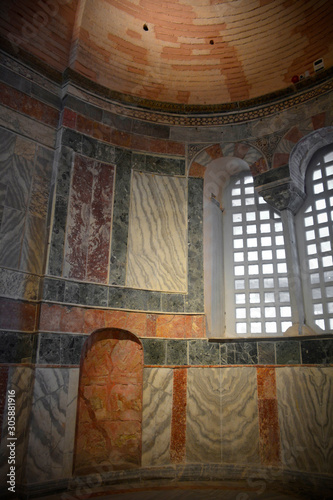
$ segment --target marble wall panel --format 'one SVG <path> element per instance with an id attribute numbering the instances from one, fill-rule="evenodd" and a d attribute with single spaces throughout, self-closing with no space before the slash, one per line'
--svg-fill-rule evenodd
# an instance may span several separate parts
<path id="1" fill-rule="evenodd" d="M 221 370 L 218 368 L 199 368 L 188 370 L 187 387 L 187 417 L 186 440 L 186 462 L 199 463 L 221 462 L 221 426 L 222 422 L 221 417 Z"/>
<path id="2" fill-rule="evenodd" d="M 178 463 L 185 463 L 186 455 L 186 430 L 187 424 L 186 420 L 187 406 L 187 376 L 188 368 L 177 368 L 173 370 L 173 398 L 172 421 L 170 453 L 171 462 L 175 464 Z"/>
<path id="3" fill-rule="evenodd" d="M 32 275 L 19 272 L 12 270 L 0 268 L 0 294 L 8 298 L 30 300 L 35 301 L 39 298 L 38 295 L 40 280 L 39 276 Z"/>
<path id="4" fill-rule="evenodd" d="M 75 459 L 75 473 L 88 473 L 96 468 L 105 467 L 110 470 L 114 468 L 125 469 L 140 466 L 141 462 L 142 391 L 142 373 L 143 357 L 142 348 L 139 343 L 128 338 L 103 338 L 95 341 L 86 354 L 81 370 L 77 426 L 77 435 Z"/>
<path id="5" fill-rule="evenodd" d="M 132 175 L 131 207 L 130 209 L 126 285 L 139 288 L 164 291 L 185 292 L 187 287 L 186 272 L 187 259 L 186 228 L 187 198 L 186 179 L 177 177 L 146 174 L 134 171 Z"/>
<path id="6" fill-rule="evenodd" d="M 222 431 L 222 462 L 237 464 L 260 464 L 259 445 L 259 430 L 257 396 L 257 381 L 256 368 L 248 367 L 239 367 L 234 368 L 226 368 L 221 370 L 221 409 Z"/>
<path id="7" fill-rule="evenodd" d="M 311 472 L 332 473 L 333 467 L 333 367 L 280 367 L 276 372 L 278 408 L 281 439 L 282 462 L 286 468 Z"/>
<path id="8" fill-rule="evenodd" d="M 26 219 L 24 236 L 22 246 L 20 268 L 20 270 L 38 274 L 42 274 L 44 265 L 45 256 L 44 252 L 45 252 L 47 238 L 46 225 L 46 218 L 43 219 L 29 214 Z"/>
<path id="9" fill-rule="evenodd" d="M 56 191 L 54 206 L 53 224 L 52 228 L 51 243 L 49 250 L 48 267 L 48 273 L 52 275 L 61 276 L 62 272 L 65 237 L 66 226 L 68 207 L 68 200 L 70 189 L 71 174 L 73 166 L 73 159 L 74 155 L 72 149 L 64 145 L 57 150 L 56 157 L 57 168 Z"/>
<path id="10" fill-rule="evenodd" d="M 17 438 L 15 450 L 15 455 L 16 479 L 18 485 L 24 478 L 27 446 L 28 442 L 28 424 L 31 407 L 34 382 L 34 371 L 31 367 L 15 366 L 11 366 L 8 372 L 8 381 L 7 390 L 15 390 L 15 418 L 16 422 L 15 437 Z M 0 450 L 0 485 L 6 484 L 6 475 L 8 472 L 8 456 L 7 439 L 8 435 L 7 422 L 7 400 L 3 417 L 2 440 Z"/>
<path id="11" fill-rule="evenodd" d="M 110 262 L 110 268 L 109 283 L 112 285 L 124 286 L 126 278 L 126 258 L 127 252 L 128 230 L 130 195 L 131 161 L 131 153 L 117 148 L 115 152 L 116 176 L 114 199 L 112 234 L 112 240 Z"/>
<path id="12" fill-rule="evenodd" d="M 173 370 L 168 368 L 145 368 L 143 375 L 143 400 L 142 429 L 142 466 L 148 466 L 165 465 L 170 463 L 170 448 L 172 409 Z"/>
<path id="13" fill-rule="evenodd" d="M 23 239 L 24 231 L 25 215 L 22 211 L 14 209 L 8 207 L 4 207 L 0 233 L 0 265 L 5 267 L 18 268 L 20 259 L 20 251 Z"/>
<path id="14" fill-rule="evenodd" d="M 23 271 L 40 274 L 43 270 L 44 258 L 47 237 L 46 232 L 46 224 L 53 159 L 53 151 L 13 133 L 6 131 L 1 133 L 2 140 L 0 148 L 0 166 L 3 197 L 1 201 L 2 209 L 0 236 L 1 243 L 0 262 L 3 266 L 19 269 Z M 6 152 L 1 149 L 8 148 Z"/>
<path id="15" fill-rule="evenodd" d="M 69 477 L 73 452 L 73 439 L 75 431 L 76 403 L 76 398 L 78 383 L 78 368 L 74 371 L 62 368 L 40 368 L 35 370 L 35 382 L 29 432 L 29 440 L 26 463 L 26 480 L 27 484 Z"/>
<path id="16" fill-rule="evenodd" d="M 29 137 L 37 142 L 49 147 L 55 147 L 56 133 L 55 129 L 37 121 L 29 117 L 19 113 L 4 106 L 0 106 L 0 126 L 9 129 L 14 132 L 22 134 L 24 136 Z"/>
<path id="17" fill-rule="evenodd" d="M 67 235 L 65 248 L 64 273 L 66 277 L 101 283 L 106 283 L 108 274 L 108 268 L 113 197 L 113 189 L 114 167 L 109 165 L 76 155 L 71 188 L 67 226 Z"/>
<path id="18" fill-rule="evenodd" d="M 204 282 L 203 259 L 203 179 L 189 178 L 188 181 L 188 266 L 188 293 L 185 299 L 185 312 L 204 312 Z"/>

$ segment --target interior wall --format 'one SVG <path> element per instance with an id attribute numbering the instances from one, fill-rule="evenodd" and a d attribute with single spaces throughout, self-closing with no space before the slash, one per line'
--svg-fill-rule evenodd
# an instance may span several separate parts
<path id="1" fill-rule="evenodd" d="M 3 481 L 8 470 L 6 442 L 8 409 L 6 390 L 15 389 L 17 396 L 17 431 L 20 444 L 17 448 L 17 468 L 22 470 L 21 483 L 29 487 L 50 481 L 65 485 L 72 474 L 80 360 L 82 349 L 90 334 L 100 328 L 121 328 L 135 334 L 142 342 L 144 355 L 142 429 L 142 467 L 210 463 L 260 467 L 275 465 L 281 469 L 330 474 L 332 470 L 331 437 L 332 433 L 332 338 L 218 342 L 207 341 L 204 307 L 203 243 L 203 178 L 206 165 L 217 155 L 235 156 L 242 161 L 250 150 L 255 152 L 252 164 L 254 174 L 287 172 L 279 162 L 286 159 L 301 135 L 333 123 L 332 101 L 326 93 L 293 109 L 288 108 L 267 117 L 233 125 L 197 127 L 155 123 L 118 113 L 108 100 L 70 86 L 63 89 L 65 96 L 61 106 L 58 85 L 2 55 L 0 72 L 4 90 L 0 110 L 0 124 L 4 145 L 1 151 L 1 167 L 4 173 L 1 182 L 1 300 L 0 337 L 2 409 L 3 413 L 1 455 L 4 465 L 1 471 Z M 186 255 L 186 290 L 159 290 L 128 286 L 128 241 L 131 204 L 131 175 L 141 176 L 140 171 L 149 176 L 162 176 L 187 189 L 186 202 L 176 206 L 183 209 L 182 222 L 174 227 L 175 236 L 185 237 Z M 150 228 L 155 215 L 149 212 L 144 220 Z M 81 168 L 88 177 L 86 185 L 81 184 Z M 171 253 L 170 263 L 179 256 L 176 246 Z M 103 266 L 95 257 L 100 251 L 103 256 Z M 160 205 L 158 213 L 161 218 L 164 210 Z M 140 216 L 147 209 L 142 203 Z"/>

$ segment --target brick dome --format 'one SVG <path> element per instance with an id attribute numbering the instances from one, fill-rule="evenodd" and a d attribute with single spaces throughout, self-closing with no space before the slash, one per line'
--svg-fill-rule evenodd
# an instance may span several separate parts
<path id="1" fill-rule="evenodd" d="M 243 101 L 278 92 L 292 85 L 293 77 L 313 76 L 315 72 L 313 63 L 322 58 L 326 69 L 333 66 L 333 3 L 329 0 L 156 0 L 43 0 L 19 0 L 2 5 L 0 32 L 3 38 L 9 40 L 13 49 L 27 51 L 61 72 L 68 67 L 111 90 L 125 95 L 152 101 L 194 105 L 210 105 Z"/>

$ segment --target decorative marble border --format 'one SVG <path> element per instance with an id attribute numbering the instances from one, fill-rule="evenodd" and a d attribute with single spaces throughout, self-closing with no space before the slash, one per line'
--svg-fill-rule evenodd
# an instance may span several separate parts
<path id="1" fill-rule="evenodd" d="M 333 338 L 314 338 L 302 340 L 290 339 L 253 340 L 231 342 L 227 341 L 213 342 L 206 339 L 186 339 L 140 338 L 144 351 L 144 362 L 146 366 L 165 367 L 218 367 L 246 365 L 254 366 L 261 365 L 273 365 L 277 366 L 294 365 L 333 365 Z M 35 362 L 39 365 L 64 366 L 78 366 L 80 362 L 81 351 L 85 342 L 89 338 L 89 334 L 47 333 L 32 334 L 6 331 L 2 331 L 0 337 L 0 363 L 20 363 Z"/>
<path id="2" fill-rule="evenodd" d="M 288 339 L 257 340 L 223 341 L 216 342 L 203 339 L 180 340 L 176 339 L 142 339 L 144 350 L 145 365 L 174 366 L 208 366 L 253 365 L 292 365 L 315 364 L 324 365 L 333 364 L 333 338 L 300 340 Z"/>
<path id="3" fill-rule="evenodd" d="M 7 331 L 0 331 L 0 363 L 6 364 L 11 363 L 9 364 L 34 363 L 36 360 L 38 335 L 36 334 Z"/>
<path id="4" fill-rule="evenodd" d="M 44 283 L 42 299 L 44 303 L 56 303 L 84 306 L 152 312 L 162 312 L 177 313 L 192 312 L 186 310 L 186 294 L 175 294 L 171 293 L 129 288 L 122 286 L 113 286 L 73 281 L 60 278 L 46 277 Z M 203 311 L 194 311 L 199 312 L 203 313 Z"/>
<path id="5" fill-rule="evenodd" d="M 62 134 L 62 144 L 59 154 L 59 165 L 53 226 L 48 267 L 48 275 L 45 279 L 42 300 L 47 301 L 92 306 L 107 307 L 145 311 L 168 312 L 189 312 L 204 313 L 203 295 L 203 241 L 202 237 L 203 225 L 203 179 L 188 178 L 188 294 L 177 294 L 125 288 L 125 278 L 127 247 L 129 204 L 129 189 L 132 169 L 160 174 L 185 176 L 185 160 L 161 155 L 157 156 L 141 153 L 133 153 L 124 148 L 115 147 L 65 127 Z M 80 283 L 58 278 L 62 273 L 67 214 L 74 152 L 92 158 L 116 165 L 116 180 L 115 184 L 109 285 L 101 285 L 89 283 Z"/>

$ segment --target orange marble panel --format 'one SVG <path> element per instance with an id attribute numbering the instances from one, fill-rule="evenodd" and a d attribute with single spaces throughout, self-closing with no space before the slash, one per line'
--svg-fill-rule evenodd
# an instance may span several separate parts
<path id="1" fill-rule="evenodd" d="M 260 455 L 262 465 L 276 465 L 280 464 L 281 458 L 280 433 L 278 415 L 278 408 L 276 392 L 276 379 L 275 368 L 264 367 L 262 368 L 257 368 L 258 409 L 259 421 L 259 433 Z"/>
<path id="2" fill-rule="evenodd" d="M 145 151 L 149 151 L 150 141 L 149 143 L 149 138 L 144 137 L 140 135 L 132 134 L 131 135 L 131 149 Z"/>
<path id="3" fill-rule="evenodd" d="M 39 328 L 42 331 L 47 331 L 60 332 L 60 323 L 64 307 L 59 305 L 42 304 L 40 309 Z"/>
<path id="4" fill-rule="evenodd" d="M 276 465 L 280 464 L 281 460 L 280 431 L 278 417 L 278 408 L 276 399 L 264 399 L 258 400 L 259 420 L 260 448 L 261 465 Z"/>
<path id="5" fill-rule="evenodd" d="M 258 395 L 258 399 L 271 399 L 276 398 L 276 385 L 275 368 L 268 368 L 257 368 L 257 377 Z"/>
<path id="6" fill-rule="evenodd" d="M 115 338 L 103 338 L 94 342 L 87 352 L 81 370 L 78 407 L 76 448 L 75 457 L 75 471 L 88 472 L 101 465 L 105 466 L 111 469 L 124 469 L 140 465 L 141 459 L 142 386 L 143 358 L 142 346 L 138 342 L 130 340 L 120 332 L 115 332 Z"/>
<path id="7" fill-rule="evenodd" d="M 94 126 L 95 122 L 92 120 L 81 115 L 78 115 L 76 121 L 76 130 L 85 134 L 91 135 L 93 134 Z"/>
<path id="8" fill-rule="evenodd" d="M 110 140 L 112 144 L 125 147 L 130 147 L 131 143 L 131 134 L 113 129 L 111 129 L 111 131 Z"/>
<path id="9" fill-rule="evenodd" d="M 316 130 L 325 127 L 326 123 L 326 112 L 322 112 L 312 117 L 312 122 L 314 130 Z"/>
<path id="10" fill-rule="evenodd" d="M 96 383 L 97 380 L 103 383 L 108 376 L 113 367 L 111 356 L 114 348 L 118 341 L 114 339 L 106 339 L 97 342 L 91 346 L 85 357 L 81 371 L 81 379 L 84 385 Z"/>
<path id="11" fill-rule="evenodd" d="M 166 141 L 159 139 L 150 138 L 149 141 L 149 149 L 151 152 L 162 153 L 166 153 L 167 151 Z"/>
<path id="12" fill-rule="evenodd" d="M 86 333 L 90 333 L 98 329 L 105 327 L 105 314 L 104 310 L 96 309 L 87 309 L 84 313 L 84 319 L 83 332 Z"/>
<path id="13" fill-rule="evenodd" d="M 11 330 L 15 330 L 31 332 L 35 331 L 36 327 L 37 314 L 38 310 L 38 305 L 34 303 L 31 303 L 2 298 L 0 298 L 0 328 Z"/>
<path id="14" fill-rule="evenodd" d="M 287 153 L 275 153 L 273 159 L 273 168 L 278 168 L 276 167 L 282 166 L 288 164 L 290 155 Z"/>
<path id="15" fill-rule="evenodd" d="M 198 163 L 194 162 L 191 165 L 189 172 L 189 176 L 191 177 L 200 178 L 204 178 L 206 167 Z"/>
<path id="16" fill-rule="evenodd" d="M 82 333 L 84 325 L 84 315 L 85 309 L 78 307 L 63 307 L 59 327 L 61 332 Z"/>
<path id="17" fill-rule="evenodd" d="M 91 411 L 93 411 L 96 419 L 99 420 L 104 420 L 108 418 L 108 410 L 107 406 L 109 394 L 108 393 L 108 389 L 105 378 L 104 380 L 104 385 L 99 384 L 87 385 L 83 387 L 82 395 L 82 399 L 86 404 L 81 406 L 86 410 L 81 417 L 83 421 L 89 421 L 90 419 Z"/>
<path id="18" fill-rule="evenodd" d="M 107 310 L 109 311 L 105 311 L 105 327 L 110 328 L 119 328 L 126 329 L 127 319 L 128 313 L 125 311 L 119 311 Z"/>
<path id="19" fill-rule="evenodd" d="M 178 155 L 185 156 L 185 146 L 183 143 L 171 141 L 166 141 L 166 152 L 169 154 L 173 154 Z"/>
<path id="20" fill-rule="evenodd" d="M 191 338 L 192 336 L 192 331 L 193 317 L 190 315 L 186 315 L 185 318 L 185 337 L 187 338 Z"/>
<path id="21" fill-rule="evenodd" d="M 94 122 L 93 127 L 93 137 L 101 141 L 111 142 L 110 141 L 110 137 L 111 131 L 110 127 L 104 124 L 98 122 Z"/>
<path id="22" fill-rule="evenodd" d="M 147 317 L 146 332 L 146 336 L 149 337 L 155 337 L 156 335 L 156 322 L 157 320 L 156 315 L 152 314 L 148 314 Z"/>
<path id="23" fill-rule="evenodd" d="M 214 144 L 216 145 L 211 146 L 206 149 L 206 153 L 213 159 L 217 159 L 222 157 L 223 155 L 223 153 L 219 144 Z"/>
<path id="24" fill-rule="evenodd" d="M 185 320 L 186 316 L 182 315 L 164 315 L 157 315 L 156 326 L 156 337 L 177 338 L 186 338 L 186 329 Z"/>
<path id="25" fill-rule="evenodd" d="M 66 107 L 63 111 L 62 120 L 62 124 L 63 126 L 75 129 L 76 125 L 76 121 L 77 115 L 75 112 L 67 108 Z"/>
<path id="26" fill-rule="evenodd" d="M 174 376 L 173 383 L 173 401 L 172 414 L 171 431 L 170 454 L 171 463 L 184 463 L 186 454 L 186 417 L 187 395 L 187 368 L 178 368 L 173 371 Z"/>
<path id="27" fill-rule="evenodd" d="M 303 133 L 300 130 L 298 126 L 293 126 L 284 137 L 284 139 L 286 139 L 294 143 L 296 143 L 303 137 Z"/>
<path id="28" fill-rule="evenodd" d="M 203 315 L 199 316 L 192 316 L 192 327 L 190 335 L 191 338 L 204 338 L 206 337 L 205 324 L 205 317 L 206 316 Z"/>
<path id="29" fill-rule="evenodd" d="M 117 420 L 120 413 L 122 421 L 140 421 L 142 408 L 141 397 L 141 393 L 142 387 L 138 384 L 114 384 L 111 388 L 108 384 L 107 407 L 107 418 L 110 420 Z"/>
<path id="30" fill-rule="evenodd" d="M 126 328 L 128 330 L 132 333 L 141 337 L 146 335 L 147 323 L 147 315 L 144 313 L 128 313 Z"/>

